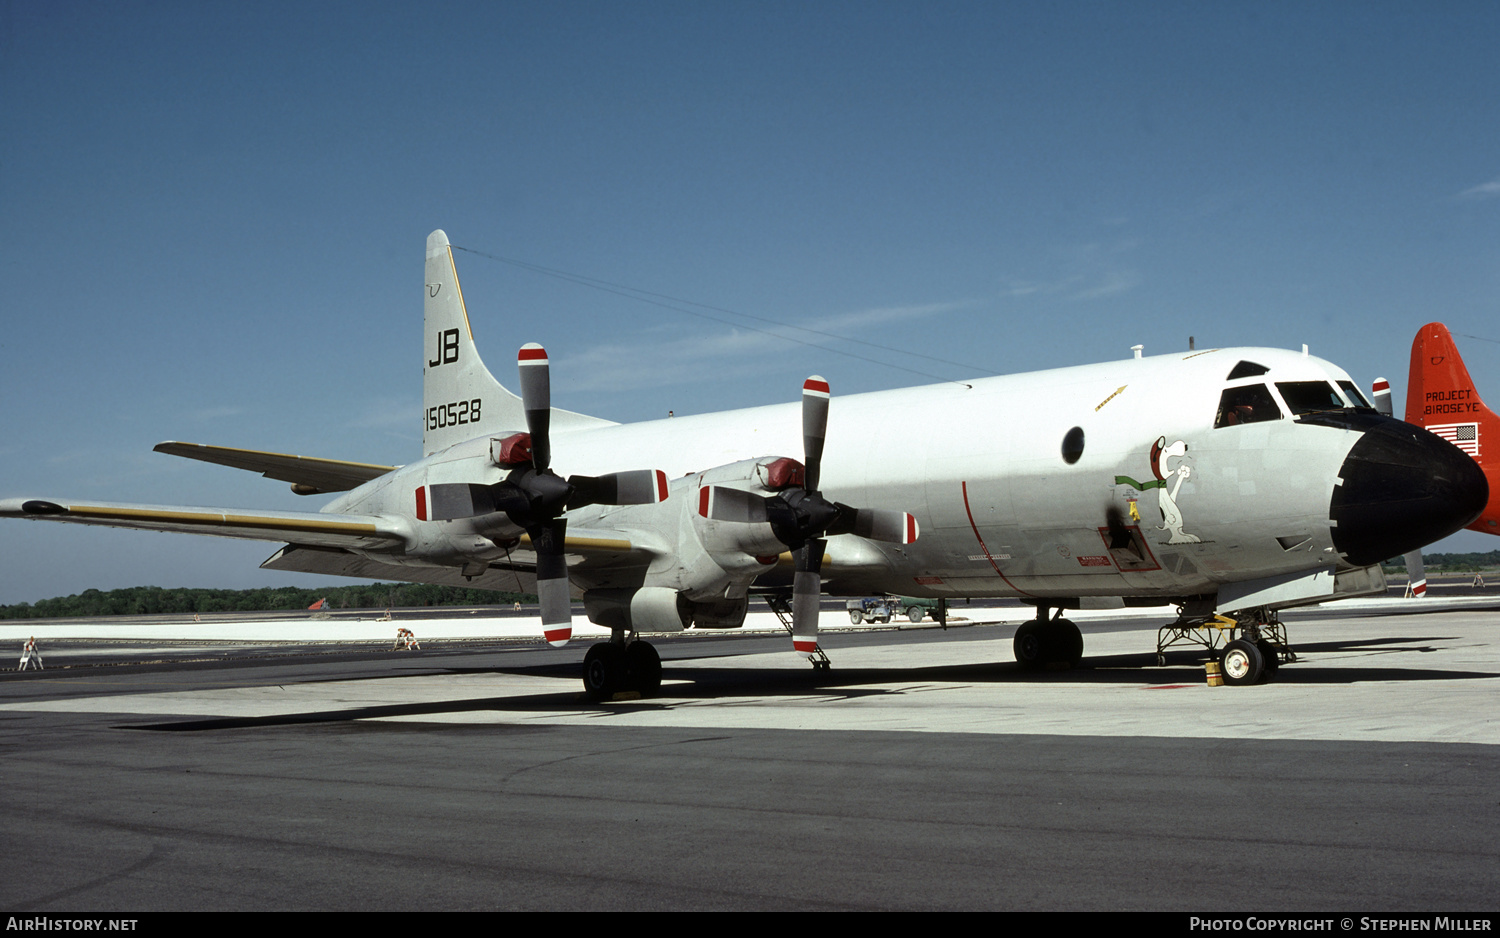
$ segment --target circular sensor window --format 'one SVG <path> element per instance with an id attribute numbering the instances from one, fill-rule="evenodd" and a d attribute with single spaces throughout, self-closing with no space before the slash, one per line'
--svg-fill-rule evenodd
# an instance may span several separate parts
<path id="1" fill-rule="evenodd" d="M 1067 432 L 1062 441 L 1061 454 L 1066 463 L 1073 464 L 1079 460 L 1084 450 L 1085 437 L 1082 428 L 1075 426 Z"/>

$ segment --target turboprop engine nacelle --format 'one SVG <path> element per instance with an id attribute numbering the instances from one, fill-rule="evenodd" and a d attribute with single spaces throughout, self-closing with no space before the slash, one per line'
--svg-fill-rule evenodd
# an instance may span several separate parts
<path id="1" fill-rule="evenodd" d="M 584 592 L 584 603 L 589 620 L 606 628 L 642 632 L 662 632 L 679 631 L 691 625 L 700 628 L 737 628 L 742 626 L 748 607 L 748 597 L 700 602 L 691 601 L 684 593 L 665 587 L 643 587 L 636 589 L 601 589 Z"/>
<path id="2" fill-rule="evenodd" d="M 646 579 L 646 585 L 668 587 L 682 592 L 688 600 L 700 604 L 715 604 L 726 600 L 743 602 L 753 581 L 773 566 L 786 547 L 769 522 L 751 523 L 727 523 L 706 517 L 706 503 L 726 491 L 742 492 L 757 500 L 775 493 L 777 482 L 794 477 L 801 467 L 792 460 L 767 457 L 724 465 L 679 479 L 672 485 L 673 493 L 667 503 L 677 505 L 675 545 L 664 564 L 653 566 Z"/>
<path id="3" fill-rule="evenodd" d="M 720 522 L 704 516 L 699 503 L 717 491 L 734 489 L 761 499 L 778 491 L 780 486 L 800 482 L 801 465 L 792 460 L 767 457 L 728 464 L 671 481 L 669 497 L 657 505 L 616 508 L 607 513 L 611 522 L 621 528 L 649 528 L 657 541 L 671 546 L 659 552 L 640 586 L 616 586 L 605 579 L 583 593 L 589 620 L 604 627 L 648 631 L 677 631 L 690 625 L 702 628 L 736 628 L 742 625 L 748 606 L 748 589 L 755 579 L 772 567 L 786 547 L 769 522 L 749 524 Z M 582 525 L 596 520 L 590 511 L 579 514 Z"/>

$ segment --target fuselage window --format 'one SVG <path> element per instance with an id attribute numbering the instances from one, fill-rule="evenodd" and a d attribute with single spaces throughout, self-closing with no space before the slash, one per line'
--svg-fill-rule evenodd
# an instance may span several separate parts
<path id="1" fill-rule="evenodd" d="M 1304 381 L 1300 382 L 1277 382 L 1276 387 L 1294 415 L 1299 415 L 1307 413 L 1342 409 L 1347 406 L 1332 385 L 1325 381 Z"/>
<path id="2" fill-rule="evenodd" d="M 1353 406 L 1373 409 L 1372 405 L 1367 400 L 1352 381 L 1341 380 L 1337 383 Z"/>
<path id="3" fill-rule="evenodd" d="M 1264 374 L 1269 370 L 1266 366 L 1246 360 L 1240 360 L 1232 370 L 1226 380 L 1234 380 Z"/>
<path id="4" fill-rule="evenodd" d="M 1283 415 L 1270 391 L 1265 385 L 1257 384 L 1226 389 L 1222 394 L 1215 422 L 1216 428 L 1280 419 Z"/>

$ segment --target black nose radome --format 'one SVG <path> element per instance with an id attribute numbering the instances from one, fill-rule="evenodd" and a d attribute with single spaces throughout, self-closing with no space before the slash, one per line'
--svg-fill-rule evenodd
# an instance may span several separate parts
<path id="1" fill-rule="evenodd" d="M 1415 550 L 1462 529 L 1482 511 L 1488 500 L 1488 483 L 1478 464 L 1460 449 L 1424 430 L 1391 418 L 1382 417 L 1360 421 L 1367 427 L 1346 458 L 1340 473 L 1342 484 L 1335 487 L 1330 504 L 1330 518 L 1336 523 L 1331 535 L 1336 549 L 1353 565 L 1370 565 Z"/>

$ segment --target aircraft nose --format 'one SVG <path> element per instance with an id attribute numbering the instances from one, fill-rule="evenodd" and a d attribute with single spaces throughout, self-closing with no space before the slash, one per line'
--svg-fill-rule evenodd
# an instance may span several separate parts
<path id="1" fill-rule="evenodd" d="M 1407 553 L 1459 531 L 1481 513 L 1489 497 L 1487 479 L 1475 460 L 1452 444 L 1424 430 L 1391 418 L 1383 418 L 1364 432 L 1347 455 L 1340 473 L 1342 484 L 1335 487 L 1330 506 L 1330 518 L 1336 523 L 1331 535 L 1336 549 L 1353 565 L 1370 565 Z"/>

